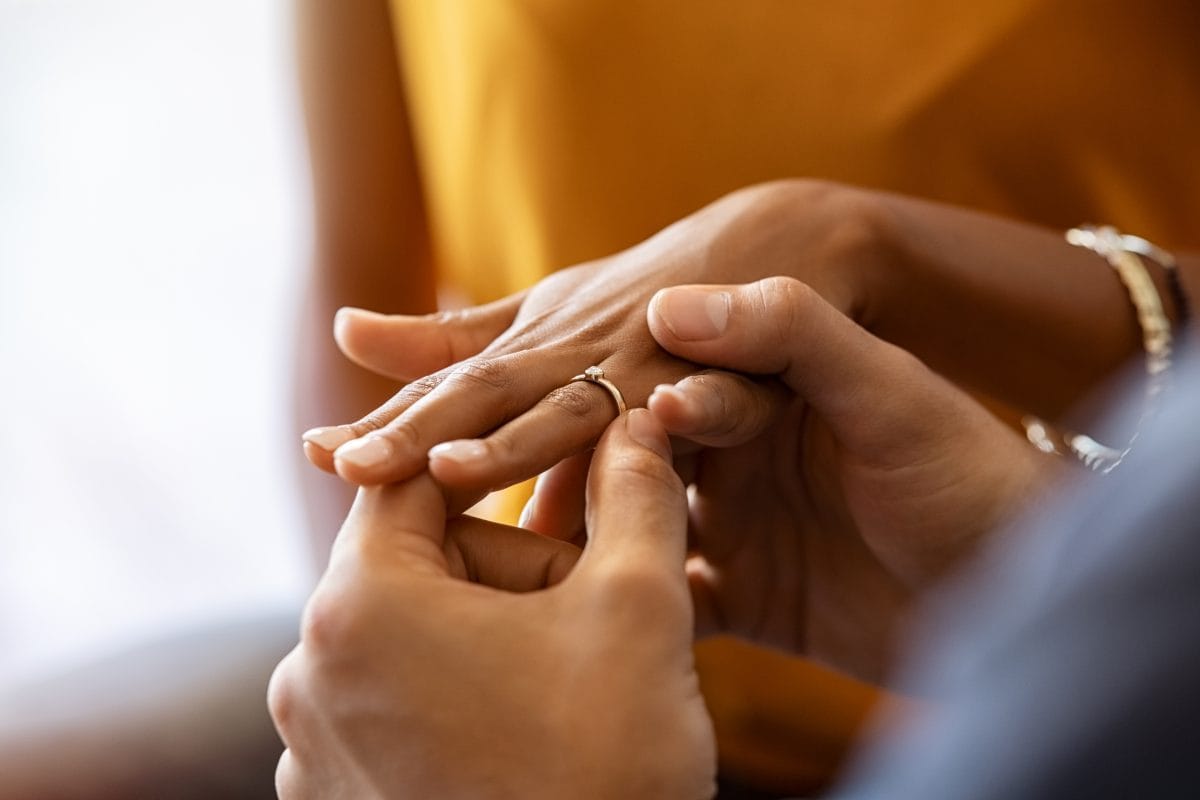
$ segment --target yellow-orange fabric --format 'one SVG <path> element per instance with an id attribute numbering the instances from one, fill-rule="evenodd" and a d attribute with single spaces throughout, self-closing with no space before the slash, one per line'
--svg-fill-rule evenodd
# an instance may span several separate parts
<path id="1" fill-rule="evenodd" d="M 479 302 L 510 294 L 558 268 L 622 250 L 730 190 L 767 179 L 801 176 L 821 177 L 947 201 L 1059 227 L 1086 221 L 1111 223 L 1171 247 L 1200 245 L 1200 46 L 1200 4 L 1187 0 L 845 0 L 821 3 L 804 0 L 390 0 L 439 275 Z M 802 782 L 807 765 L 792 770 L 755 746 L 755 741 L 815 740 L 824 731 L 851 731 L 864 714 L 862 703 L 822 704 L 834 685 L 805 667 L 783 668 L 761 654 L 751 657 L 726 645 L 698 651 L 706 689 L 722 735 L 722 763 L 767 784 Z M 738 678 L 752 661 L 761 679 L 750 700 Z"/>
<path id="2" fill-rule="evenodd" d="M 397 37 L 440 273 L 478 300 L 490 300 L 532 283 L 554 269 L 623 249 L 729 190 L 762 180 L 787 176 L 818 176 L 949 201 L 1057 226 L 1103 220 L 1171 246 L 1196 243 L 1200 158 L 1193 143 L 1200 134 L 1200 5 L 1188 0 L 842 0 L 830 4 L 793 0 L 658 0 L 630 3 L 597 0 L 392 0 Z"/>

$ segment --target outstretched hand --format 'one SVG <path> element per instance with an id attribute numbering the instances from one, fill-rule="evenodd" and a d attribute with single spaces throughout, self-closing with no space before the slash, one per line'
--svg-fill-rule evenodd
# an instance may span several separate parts
<path id="1" fill-rule="evenodd" d="M 686 527 L 684 489 L 671 468 L 667 436 L 645 409 L 626 414 L 611 425 L 597 448 L 588 486 L 588 542 L 585 550 L 526 531 L 463 518 L 446 525 L 444 496 L 428 475 L 383 488 L 363 489 L 335 544 L 330 565 L 307 608 L 300 644 L 276 670 L 270 692 L 271 711 L 287 747 L 276 776 L 280 798 L 339 797 L 704 798 L 714 793 L 715 743 L 692 663 L 692 613 L 684 571 Z"/>
<path id="2" fill-rule="evenodd" d="M 341 311 L 334 327 L 339 345 L 352 361 L 409 384 L 382 407 L 355 423 L 316 429 L 305 434 L 305 452 L 313 463 L 361 486 L 403 480 L 427 468 L 443 485 L 473 496 L 523 480 L 592 445 L 616 412 L 612 400 L 599 386 L 570 380 L 593 364 L 604 369 L 622 391 L 630 406 L 643 405 L 656 384 L 673 382 L 694 371 L 694 366 L 663 351 L 648 333 L 644 311 L 656 290 L 679 283 L 740 281 L 800 271 L 844 309 L 858 302 L 860 267 L 870 249 L 858 191 L 821 184 L 792 182 L 754 187 L 728 196 L 622 254 L 555 273 L 524 293 L 479 308 L 420 317 L 389 317 L 356 310 Z"/>

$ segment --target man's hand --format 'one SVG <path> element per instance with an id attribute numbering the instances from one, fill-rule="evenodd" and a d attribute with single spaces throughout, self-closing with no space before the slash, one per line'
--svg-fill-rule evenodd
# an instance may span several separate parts
<path id="1" fill-rule="evenodd" d="M 660 389 L 649 405 L 672 433 L 710 443 L 697 466 L 691 508 L 692 532 L 701 555 L 688 566 L 702 623 L 816 656 L 868 679 L 882 679 L 908 603 L 977 548 L 982 538 L 1050 481 L 1050 462 L 963 392 L 928 369 L 914 356 L 874 337 L 795 280 L 775 278 L 744 286 L 678 288 L 660 292 L 647 313 L 652 334 L 672 354 L 705 364 L 779 379 L 794 397 L 772 424 L 768 411 L 730 417 L 729 408 L 747 407 L 749 380 L 716 373 Z"/>
<path id="2" fill-rule="evenodd" d="M 713 370 L 656 389 L 648 405 L 672 435 L 708 446 L 681 466 L 691 484 L 690 532 L 697 555 L 688 563 L 699 632 L 726 632 L 812 656 L 876 683 L 884 678 L 911 602 L 978 547 L 985 535 L 1051 480 L 1051 463 L 972 399 L 907 353 L 873 336 L 794 279 L 774 278 L 743 286 L 679 287 L 658 293 L 647 312 L 650 331 L 673 355 L 743 374 Z M 544 475 L 527 510 L 526 526 L 561 539 L 578 529 L 579 506 L 569 463 Z"/>
<path id="3" fill-rule="evenodd" d="M 587 542 L 585 550 L 525 531 L 462 518 L 445 525 L 444 497 L 427 474 L 400 485 L 363 490 L 337 541 L 329 569 L 308 606 L 300 644 L 278 667 L 270 691 L 271 712 L 288 748 L 278 767 L 280 797 L 593 798 L 703 798 L 714 792 L 715 743 L 692 663 L 692 612 L 684 570 L 686 529 L 684 488 L 671 469 L 667 437 L 648 411 L 636 410 L 612 423 L 597 449 L 588 481 Z"/>

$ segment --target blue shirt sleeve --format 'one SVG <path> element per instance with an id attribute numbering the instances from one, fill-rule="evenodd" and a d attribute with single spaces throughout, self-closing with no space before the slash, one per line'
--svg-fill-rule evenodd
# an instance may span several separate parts
<path id="1" fill-rule="evenodd" d="M 1126 798 L 1200 798 L 1200 363 L 1193 361 L 1179 371 L 1163 409 L 1142 433 L 1132 453 L 1111 476 L 1090 478 L 1067 492 L 1061 502 L 999 538 L 1005 546 L 943 595 L 930 613 L 929 632 L 901 684 L 930 700 L 931 711 L 914 720 L 883 725 L 877 743 L 862 755 L 838 798 L 845 800 L 1048 800 Z"/>

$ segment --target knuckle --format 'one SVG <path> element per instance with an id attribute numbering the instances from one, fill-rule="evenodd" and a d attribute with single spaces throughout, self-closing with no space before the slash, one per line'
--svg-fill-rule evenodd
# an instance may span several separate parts
<path id="1" fill-rule="evenodd" d="M 689 383 L 698 387 L 710 400 L 701 404 L 704 411 L 708 432 L 718 435 L 730 434 L 738 428 L 748 408 L 744 400 L 741 379 L 731 375 L 711 371 L 690 376 Z"/>
<path id="2" fill-rule="evenodd" d="M 514 379 L 508 366 L 499 358 L 475 358 L 464 363 L 455 368 L 449 377 L 456 382 L 466 384 L 470 387 L 483 389 L 493 392 L 502 392 L 511 388 L 514 383 Z"/>
<path id="3" fill-rule="evenodd" d="M 287 657 L 277 665 L 268 683 L 267 696 L 267 704 L 270 715 L 281 735 L 286 740 L 293 728 L 298 694 L 296 690 L 293 677 L 292 658 Z"/>
<path id="4" fill-rule="evenodd" d="M 758 283 L 759 300 L 764 317 L 772 325 L 777 341 L 788 342 L 795 336 L 797 329 L 809 311 L 818 300 L 817 294 L 810 286 L 793 278 L 776 276 L 765 279 Z"/>
<path id="5" fill-rule="evenodd" d="M 455 360 L 476 353 L 479 345 L 477 328 L 482 313 L 477 309 L 457 309 L 440 311 L 430 316 L 439 331 L 446 348 L 445 358 Z"/>
<path id="6" fill-rule="evenodd" d="M 584 382 L 576 381 L 556 388 L 546 395 L 544 402 L 574 419 L 581 420 L 588 420 L 596 413 L 601 401 L 605 399 L 601 395 L 602 390 L 597 387 L 587 386 Z"/>
<path id="7" fill-rule="evenodd" d="M 820 207 L 843 189 L 840 185 L 825 179 L 810 177 L 782 179 L 781 186 L 785 193 L 792 193 L 794 201 L 798 201 L 807 206 Z"/>
<path id="8" fill-rule="evenodd" d="M 681 592 L 679 580 L 674 580 L 662 571 L 643 564 L 627 564 L 612 569 L 602 578 L 603 596 L 608 612 L 619 614 L 625 611 L 641 619 L 649 612 L 674 612 L 686 601 Z"/>
<path id="9" fill-rule="evenodd" d="M 383 437 L 396 443 L 404 444 L 408 443 L 419 444 L 421 440 L 420 431 L 416 424 L 407 417 L 402 414 L 389 420 L 381 421 L 358 434 L 360 438 L 368 434 L 372 434 Z"/>
<path id="10" fill-rule="evenodd" d="M 672 467 L 664 460 L 648 452 L 630 452 L 620 454 L 608 461 L 604 466 L 604 475 L 606 479 L 617 483 L 627 490 L 641 493 L 650 492 L 672 496 L 684 497 L 684 488 L 682 482 Z"/>
<path id="11" fill-rule="evenodd" d="M 355 423 L 351 427 L 356 436 L 361 436 L 393 426 L 396 419 L 412 405 L 436 389 L 446 378 L 445 373 L 437 373 L 420 378 L 409 383 L 389 401 Z"/>
<path id="12" fill-rule="evenodd" d="M 398 396 L 401 404 L 406 407 L 430 394 L 444 382 L 447 376 L 445 372 L 440 372 L 425 376 L 410 382 L 402 389 Z"/>
<path id="13" fill-rule="evenodd" d="M 318 589 L 305 608 L 301 626 L 301 640 L 317 662 L 350 657 L 364 640 L 365 612 L 353 598 L 343 593 L 335 593 Z"/>
<path id="14" fill-rule="evenodd" d="M 281 800 L 300 800 L 306 796 L 303 777 L 294 756 L 293 751 L 289 748 L 282 753 L 276 767 L 274 778 L 277 797 Z"/>
<path id="15" fill-rule="evenodd" d="M 426 318 L 439 327 L 448 328 L 456 326 L 469 319 L 468 309 L 445 309 L 429 314 Z"/>
<path id="16" fill-rule="evenodd" d="M 777 308 L 802 308 L 812 303 L 816 297 L 815 291 L 808 285 L 794 278 L 783 276 L 772 276 L 759 282 L 762 301 L 768 309 Z"/>
<path id="17" fill-rule="evenodd" d="M 622 321 L 622 315 L 609 313 L 591 317 L 584 321 L 572 331 L 570 339 L 572 345 L 583 350 L 593 350 L 598 346 L 605 345 L 611 342 L 617 329 Z"/>
<path id="18" fill-rule="evenodd" d="M 401 411 L 405 410 L 437 389 L 447 379 L 447 373 L 443 371 L 422 377 L 408 383 L 397 395 L 396 407 Z M 376 427 L 382 427 L 395 416 L 394 412 L 379 415 Z M 377 415 L 371 415 L 367 420 L 373 420 Z"/>
<path id="19" fill-rule="evenodd" d="M 380 434 L 395 442 L 418 444 L 422 441 L 420 431 L 415 423 L 406 417 L 402 416 L 393 420 L 380 430 Z"/>

